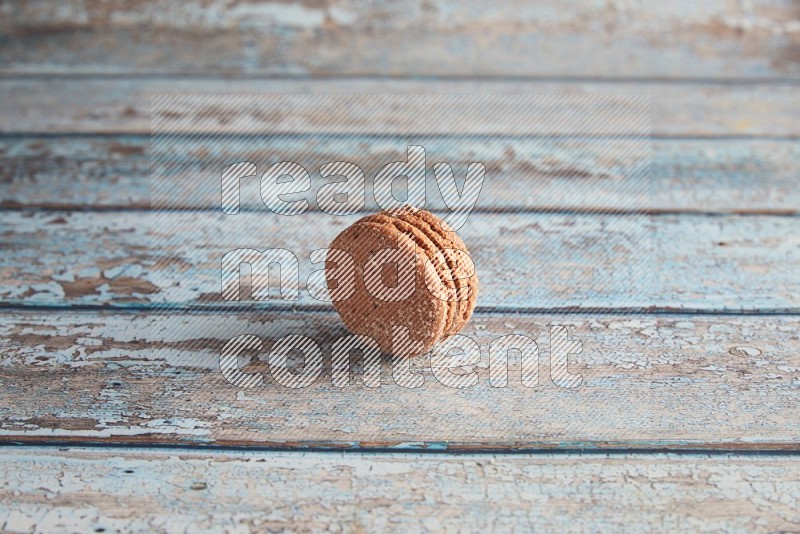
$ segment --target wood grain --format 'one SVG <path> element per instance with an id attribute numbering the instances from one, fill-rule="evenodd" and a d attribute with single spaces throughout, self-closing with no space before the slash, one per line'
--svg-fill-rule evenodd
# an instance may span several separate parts
<path id="1" fill-rule="evenodd" d="M 581 0 L 565 9 L 556 1 L 531 3 L 519 0 L 494 4 L 440 0 L 413 3 L 312 1 L 292 4 L 195 0 L 168 6 L 136 1 L 66 1 L 57 5 L 23 0 L 3 3 L 1 28 L 6 38 L 0 51 L 0 64 L 6 73 L 65 74 L 148 74 L 203 73 L 217 76 L 292 75 L 296 76 L 365 75 L 395 76 L 646 77 L 739 79 L 744 78 L 797 78 L 800 73 L 800 13 L 792 0 L 755 0 L 744 4 L 727 0 L 712 0 L 700 3 L 684 0 L 668 3 L 599 3 Z"/>
<path id="2" fill-rule="evenodd" d="M 66 450 L 9 448 L 0 450 L 0 460 L 7 466 L 6 485 L 0 488 L 0 528 L 10 532 L 79 530 L 86 532 L 105 530 L 161 531 L 179 528 L 193 531 L 264 530 L 367 532 L 383 530 L 444 531 L 505 531 L 531 528 L 569 532 L 589 530 L 661 530 L 751 532 L 793 531 L 799 528 L 800 469 L 795 458 L 685 455 L 633 455 L 437 456 L 413 454 L 356 455 L 339 453 L 275 453 L 70 449 Z"/>
<path id="3" fill-rule="evenodd" d="M 178 78 L 125 79 L 9 78 L 0 80 L 0 113 L 6 119 L 0 127 L 0 132 L 33 133 L 71 132 L 151 133 L 151 100 L 153 96 L 185 94 L 212 95 L 224 94 L 229 99 L 236 95 L 271 94 L 421 94 L 513 94 L 556 95 L 563 100 L 570 95 L 610 95 L 622 103 L 641 102 L 641 95 L 649 96 L 651 104 L 651 128 L 646 128 L 624 109 L 610 114 L 601 106 L 585 111 L 599 118 L 585 127 L 573 114 L 572 121 L 516 124 L 516 128 L 523 134 L 551 135 L 557 133 L 585 134 L 603 132 L 703 137 L 738 136 L 798 137 L 800 133 L 800 110 L 797 105 L 797 88 L 792 85 L 729 84 L 646 82 L 480 81 L 407 81 L 364 79 L 291 80 L 285 79 L 235 80 Z M 320 116 L 308 110 L 306 116 L 297 117 L 302 126 L 294 130 L 281 113 L 255 116 L 245 113 L 226 118 L 208 112 L 198 124 L 167 116 L 171 127 L 203 132 L 271 132 L 280 123 L 290 131 L 309 132 L 308 124 Z M 480 133 L 482 127 L 488 132 L 510 133 L 504 125 L 491 119 L 493 111 L 485 110 L 483 122 L 460 121 L 459 129 L 423 121 L 425 110 L 405 107 L 397 110 L 386 108 L 382 114 L 392 125 L 391 132 L 401 132 L 412 126 L 415 134 L 420 127 L 462 135 L 468 127 Z M 387 133 L 387 123 L 362 120 L 363 132 Z M 333 122 L 327 127 L 335 129 L 342 125 Z"/>
<path id="4" fill-rule="evenodd" d="M 800 11 L 795 0 L 576 3 L 568 9 L 554 2 L 504 4 L 426 0 L 417 4 L 200 0 L 156 6 L 139 0 L 0 3 L 0 247 L 0 440 L 0 458 L 0 531 L 220 530 L 526 530 L 794 531 L 800 529 L 800 425 L 800 295 L 797 179 L 800 159 Z M 458 391 L 436 381 L 425 357 L 412 362 L 426 380 L 420 389 L 403 388 L 391 379 L 391 359 L 384 356 L 380 389 L 365 388 L 358 361 L 349 387 L 332 386 L 330 344 L 347 333 L 338 317 L 301 289 L 298 302 L 229 303 L 219 300 L 219 254 L 242 244 L 289 248 L 299 254 L 302 282 L 313 268 L 306 258 L 351 220 L 313 212 L 291 220 L 261 211 L 250 187 L 234 233 L 214 213 L 217 188 L 186 187 L 186 171 L 165 180 L 185 193 L 172 206 L 195 211 L 149 215 L 151 125 L 165 131 L 255 134 L 276 143 L 253 153 L 259 163 L 301 151 L 313 167 L 326 158 L 352 160 L 352 152 L 333 142 L 304 146 L 298 135 L 347 130 L 374 162 L 397 150 L 374 134 L 461 136 L 453 163 L 462 165 L 479 152 L 496 169 L 463 235 L 473 252 L 484 285 L 478 312 L 463 332 L 481 348 L 478 385 Z M 335 115 L 323 108 L 289 114 L 208 107 L 201 118 L 180 109 L 150 110 L 156 94 L 478 94 L 605 95 L 610 109 L 576 97 L 570 106 L 573 121 L 511 120 L 508 106 L 488 107 L 485 116 L 438 120 L 426 106 Z M 282 388 L 270 374 L 267 355 L 277 339 L 292 333 L 311 336 L 326 354 L 323 375 L 305 390 Z M 488 349 L 493 340 L 511 333 L 533 338 L 541 350 L 539 387 L 522 386 L 518 361 L 512 358 L 508 388 L 488 384 Z M 248 356 L 247 371 L 263 373 L 264 385 L 244 391 L 226 382 L 219 369 L 220 347 L 238 333 L 260 336 L 264 350 Z M 621 181 L 628 138 L 653 136 L 652 188 L 645 202 Z M 549 326 L 565 325 L 584 350 L 570 357 L 570 371 L 583 377 L 577 388 L 560 388 L 551 380 Z M 250 148 L 198 142 L 185 152 L 200 162 L 223 160 Z M 200 450 L 204 447 L 278 448 L 282 451 Z M 651 124 L 633 120 L 645 107 L 649 95 Z M 660 215 L 650 220 L 635 212 L 647 205 Z M 416 450 L 461 454 L 409 454 Z"/>
<path id="5" fill-rule="evenodd" d="M 800 285 L 797 270 L 800 248 L 795 217 L 753 216 L 633 216 L 629 215 L 473 213 L 459 233 L 467 244 L 481 280 L 479 309 L 560 308 L 603 309 L 614 308 L 776 311 L 797 311 Z M 310 296 L 305 283 L 312 271 L 322 268 L 308 260 L 311 251 L 327 247 L 336 235 L 360 216 L 337 216 L 311 212 L 292 217 L 274 214 L 265 209 L 232 216 L 210 211 L 164 212 L 5 212 L 1 218 L 5 261 L 0 278 L 0 296 L 6 305 L 203 306 L 253 309 L 254 301 L 222 301 L 220 293 L 221 255 L 238 248 L 284 248 L 299 257 L 299 300 L 279 300 L 275 291 L 269 300 L 256 303 L 271 308 L 316 308 L 328 306 Z M 270 286 L 277 292 L 278 276 L 270 276 Z"/>
<path id="6" fill-rule="evenodd" d="M 479 383 L 466 389 L 451 389 L 433 378 L 427 357 L 416 358 L 411 366 L 424 374 L 424 384 L 415 390 L 399 386 L 391 377 L 391 359 L 384 359 L 380 388 L 365 388 L 358 364 L 348 387 L 333 387 L 330 372 L 331 343 L 348 333 L 334 313 L 183 313 L 166 310 L 159 312 L 92 312 L 4 311 L 0 317 L 0 339 L 3 345 L 0 367 L 0 440 L 7 442 L 75 441 L 85 443 L 118 443 L 270 446 L 294 449 L 312 447 L 356 449 L 502 450 L 599 448 L 622 449 L 686 449 L 797 450 L 800 434 L 796 416 L 800 395 L 800 324 L 797 316 L 777 316 L 477 314 L 461 333 L 477 342 L 482 352 L 480 363 L 464 370 L 478 372 Z M 266 358 L 276 339 L 292 334 L 309 336 L 319 344 L 325 359 L 323 375 L 305 389 L 289 389 L 273 381 Z M 512 356 L 506 389 L 488 384 L 488 345 L 500 337 L 512 333 L 529 336 L 540 348 L 539 386 L 523 387 L 518 360 Z M 257 335 L 265 345 L 245 370 L 263 373 L 264 385 L 242 390 L 225 381 L 218 366 L 221 348 L 230 338 L 243 334 Z M 550 381 L 550 324 L 566 325 L 571 338 L 581 341 L 582 353 L 570 356 L 569 371 L 583 376 L 579 387 L 564 389 Z"/>
<path id="7" fill-rule="evenodd" d="M 702 140 L 658 139 L 651 141 L 651 151 L 624 152 L 637 142 L 618 140 L 507 138 L 450 140 L 445 150 L 456 174 L 476 159 L 487 164 L 487 180 L 477 205 L 482 209 L 543 211 L 557 209 L 594 211 L 650 208 L 650 212 L 691 212 L 800 214 L 800 190 L 795 186 L 800 170 L 800 142 L 787 140 Z M 151 205 L 151 142 L 148 136 L 83 136 L 0 136 L 0 206 L 7 208 L 83 209 L 146 209 Z M 220 168 L 237 157 L 253 160 L 262 168 L 275 161 L 301 159 L 311 173 L 313 191 L 325 182 L 315 170 L 322 162 L 358 160 L 360 164 L 380 165 L 400 157 L 404 145 L 399 141 L 359 135 L 344 142 L 321 138 L 312 142 L 299 138 L 264 136 L 256 141 L 213 141 L 188 139 L 182 144 L 186 168 L 219 160 Z M 173 206 L 185 208 L 219 208 L 219 192 L 210 188 L 188 187 L 194 183 L 185 176 L 159 176 L 161 183 L 172 183 L 184 193 L 173 200 Z M 636 181 L 630 171 L 640 160 L 651 161 L 647 196 L 633 195 L 626 186 Z M 427 207 L 445 209 L 434 180 L 429 176 Z M 443 138 L 433 137 L 418 140 L 429 152 L 444 142 Z M 258 195 L 244 195 L 242 201 L 247 208 L 259 207 Z M 366 195 L 365 211 L 377 210 L 372 194 Z M 370 183 L 374 173 L 365 171 Z M 315 199 L 311 199 L 311 209 L 317 208 Z"/>

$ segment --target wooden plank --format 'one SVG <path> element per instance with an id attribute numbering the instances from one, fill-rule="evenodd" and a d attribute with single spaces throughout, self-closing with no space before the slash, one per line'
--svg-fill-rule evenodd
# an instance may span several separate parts
<path id="1" fill-rule="evenodd" d="M 498 4 L 436 0 L 417 5 L 381 2 L 346 5 L 340 2 L 266 3 L 236 3 L 196 0 L 158 8 L 142 1 L 86 2 L 72 0 L 55 7 L 45 2 L 14 1 L 4 3 L 2 29 L 5 39 L 0 52 L 0 64 L 6 73 L 67 74 L 82 73 L 206 73 L 216 75 L 298 75 L 302 76 L 355 75 L 406 76 L 497 76 L 740 78 L 798 78 L 800 23 L 796 6 L 791 0 L 755 0 L 744 4 L 727 0 L 696 2 L 682 0 L 668 4 L 575 2 L 568 11 L 555 1 L 531 3 L 520 0 Z"/>
<path id="2" fill-rule="evenodd" d="M 800 254 L 796 218 L 768 216 L 646 216 L 589 214 L 473 213 L 458 233 L 467 243 L 481 281 L 479 305 L 480 309 L 606 309 L 611 308 L 712 310 L 797 311 L 800 283 L 796 268 Z M 254 305 L 289 308 L 327 307 L 308 293 L 306 283 L 311 273 L 322 268 L 308 260 L 311 251 L 327 247 L 337 234 L 359 217 L 310 212 L 292 218 L 272 213 L 265 209 L 232 216 L 210 211 L 164 212 L 7 212 L 2 215 L 5 263 L 0 275 L 0 296 L 6 305 L 201 306 L 253 309 Z M 297 256 L 299 264 L 298 300 L 279 300 L 277 290 L 278 276 L 270 276 L 271 298 L 262 302 L 221 300 L 221 257 L 236 248 L 284 248 Z"/>
<path id="3" fill-rule="evenodd" d="M 512 530 L 583 531 L 656 530 L 762 532 L 792 531 L 800 528 L 800 465 L 794 457 L 759 457 L 684 455 L 576 455 L 450 456 L 411 454 L 278 453 L 117 450 L 74 448 L 68 450 L 7 448 L 0 450 L 7 484 L 0 488 L 0 528 L 7 532 L 96 531 L 157 531 L 181 528 L 192 531 L 265 530 L 369 532 L 387 529 L 406 531 L 508 531 Z"/>
<path id="4" fill-rule="evenodd" d="M 501 139 L 468 139 L 456 144 L 451 140 L 446 151 L 456 173 L 478 158 L 487 165 L 487 182 L 477 204 L 482 209 L 528 210 L 573 209 L 577 210 L 640 209 L 644 203 L 652 212 L 690 212 L 800 214 L 800 192 L 795 185 L 800 171 L 800 142 L 791 140 L 708 140 L 658 139 L 651 141 L 650 190 L 644 201 L 622 185 L 636 181 L 622 174 L 638 159 L 621 150 L 631 144 L 622 140 L 551 139 L 547 140 L 509 138 Z M 22 136 L 0 137 L 0 174 L 6 178 L 0 184 L 0 207 L 11 208 L 88 209 L 148 208 L 151 195 L 150 139 L 146 136 Z M 259 148 L 232 141 L 185 140 L 185 166 L 206 165 L 210 162 L 248 158 L 263 167 L 274 161 L 297 159 L 301 153 L 305 167 L 314 170 L 323 162 L 355 159 L 380 164 L 398 157 L 398 143 L 364 135 L 344 142 L 321 138 L 312 143 L 300 138 L 266 137 Z M 179 176 L 159 177 L 161 183 L 172 182 L 186 192 L 172 204 L 184 208 L 219 208 L 219 192 L 210 188 L 182 187 Z M 445 209 L 434 180 L 429 182 L 428 208 Z M 244 195 L 242 201 L 246 207 L 257 208 L 257 195 Z M 420 140 L 429 151 L 443 141 L 437 137 Z M 312 172 L 312 188 L 315 192 L 323 182 L 319 174 Z M 374 211 L 377 207 L 372 196 L 367 194 L 365 210 Z M 531 181 L 528 195 L 519 185 Z M 365 172 L 370 182 L 374 173 Z M 310 209 L 318 207 L 312 198 Z"/>
<path id="5" fill-rule="evenodd" d="M 389 448 L 461 451 L 576 448 L 798 450 L 800 431 L 796 418 L 800 394 L 800 316 L 772 316 L 476 314 L 462 333 L 481 347 L 481 362 L 464 370 L 477 372 L 479 380 L 472 388 L 452 389 L 432 377 L 427 357 L 416 358 L 410 365 L 424 374 L 424 384 L 415 390 L 400 386 L 391 378 L 391 359 L 384 359 L 380 387 L 366 388 L 358 364 L 347 387 L 334 387 L 330 370 L 331 343 L 348 333 L 335 313 L 192 313 L 4 311 L 0 317 L 0 338 L 3 348 L 0 365 L 0 440 L 7 442 L 153 443 L 362 449 Z M 269 373 L 268 356 L 276 339 L 289 335 L 306 335 L 319 344 L 325 361 L 323 374 L 307 388 L 291 389 L 281 386 Z M 519 360 L 511 357 L 507 388 L 492 387 L 488 381 L 488 345 L 505 334 L 527 335 L 540 349 L 539 386 L 526 388 L 521 382 Z M 264 384 L 243 390 L 225 381 L 219 366 L 220 349 L 229 339 L 242 334 L 256 335 L 265 343 L 245 370 L 263 373 Z M 549 328 L 553 324 L 566 326 L 570 337 L 582 342 L 582 352 L 569 356 L 569 371 L 582 377 L 579 387 L 558 388 L 551 379 Z"/>
<path id="6" fill-rule="evenodd" d="M 598 100 L 598 108 L 587 110 L 599 119 L 583 127 L 580 115 L 573 114 L 570 120 L 517 123 L 515 127 L 522 134 L 590 133 L 651 134 L 658 136 L 740 136 L 797 137 L 800 133 L 800 109 L 797 105 L 797 88 L 792 85 L 726 84 L 647 82 L 623 82 L 619 83 L 536 81 L 448 81 L 352 79 L 316 80 L 265 79 L 259 80 L 230 80 L 178 78 L 127 79 L 19 79 L 9 78 L 0 80 L 0 113 L 6 119 L 0 127 L 0 132 L 31 133 L 71 132 L 151 133 L 151 98 L 157 95 L 197 94 L 202 95 L 304 94 L 366 94 L 433 93 L 441 95 L 464 94 L 526 94 L 557 95 L 561 100 L 573 95 L 606 95 Z M 377 122 L 378 117 L 351 121 L 368 132 L 385 133 L 402 132 L 404 127 L 424 128 L 463 135 L 467 128 L 485 128 L 492 133 L 510 133 L 509 124 L 493 120 L 494 112 L 486 109 L 482 121 L 472 123 L 465 116 L 458 127 L 424 121 L 431 108 L 385 107 L 381 116 L 387 123 Z M 208 111 L 199 123 L 182 123 L 180 117 L 164 116 L 173 128 L 186 126 L 186 131 L 213 131 L 272 132 L 279 125 L 291 132 L 292 125 L 283 113 L 240 113 L 226 119 Z M 634 119 L 641 117 L 639 108 L 632 113 L 623 105 L 644 102 L 635 95 L 650 96 L 652 126 Z M 318 112 L 307 110 L 307 114 L 295 117 L 299 130 L 307 133 Z M 618 100 L 618 108 L 603 108 L 610 95 Z M 340 113 L 342 122 L 326 125 L 334 130 L 351 119 Z M 575 99 L 586 107 L 589 99 Z M 512 111 L 503 108 L 502 113 L 507 115 Z"/>

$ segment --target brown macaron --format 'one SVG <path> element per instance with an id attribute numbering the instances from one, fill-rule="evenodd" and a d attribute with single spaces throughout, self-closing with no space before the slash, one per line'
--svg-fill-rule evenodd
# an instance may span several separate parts
<path id="1" fill-rule="evenodd" d="M 465 244 L 446 223 L 428 211 L 405 209 L 400 211 L 380 213 L 362 218 L 346 229 L 334 239 L 329 248 L 345 252 L 352 258 L 355 271 L 354 287 L 338 280 L 336 256 L 330 251 L 325 265 L 334 305 L 350 332 L 372 338 L 385 353 L 412 355 L 428 352 L 440 339 L 458 333 L 468 321 L 475 307 L 478 290 L 478 279 Z M 408 330 L 398 335 L 397 326 Z M 410 343 L 397 346 L 405 338 Z"/>

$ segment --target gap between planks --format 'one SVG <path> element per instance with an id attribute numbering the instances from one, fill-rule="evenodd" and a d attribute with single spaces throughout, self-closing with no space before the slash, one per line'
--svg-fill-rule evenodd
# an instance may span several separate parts
<path id="1" fill-rule="evenodd" d="M 800 78 L 780 77 L 764 77 L 720 78 L 696 76 L 584 76 L 512 75 L 482 75 L 478 73 L 458 75 L 423 75 L 405 74 L 391 75 L 369 74 L 348 74 L 303 75 L 281 74 L 269 75 L 238 73 L 215 74 L 211 73 L 170 71 L 166 72 L 112 72 L 84 70 L 80 72 L 70 70 L 39 73 L 5 67 L 0 67 L 0 80 L 51 80 L 55 79 L 72 80 L 165 80 L 173 79 L 199 81 L 221 80 L 242 81 L 332 81 L 365 80 L 399 82 L 484 82 L 488 83 L 505 82 L 600 84 L 684 85 L 735 86 L 761 85 L 766 86 L 800 86 Z"/>
<path id="2" fill-rule="evenodd" d="M 332 306 L 318 305 L 286 306 L 252 303 L 250 307 L 234 304 L 228 306 L 218 305 L 150 304 L 127 303 L 119 304 L 68 304 L 54 303 L 50 304 L 0 301 L 0 313 L 18 311 L 42 311 L 46 312 L 69 311 L 75 313 L 103 312 L 140 313 L 146 312 L 161 313 L 172 311 L 186 313 L 212 314 L 247 313 L 322 314 L 336 314 Z M 582 308 L 578 307 L 550 308 L 517 307 L 505 309 L 496 307 L 476 306 L 473 315 L 482 316 L 497 316 L 520 317 L 544 314 L 567 316 L 605 315 L 622 317 L 639 315 L 648 317 L 669 316 L 722 317 L 785 317 L 800 316 L 800 308 L 724 309 L 665 307 L 640 307 Z"/>
<path id="3" fill-rule="evenodd" d="M 0 451 L 13 453 L 15 449 L 22 451 L 49 450 L 56 449 L 60 452 L 69 452 L 77 449 L 112 455 L 114 451 L 137 453 L 159 453 L 223 455 L 228 454 L 284 453 L 292 456 L 308 454 L 330 454 L 363 456 L 384 455 L 393 457 L 426 456 L 440 456 L 464 459 L 490 457 L 546 456 L 556 458 L 567 457 L 625 457 L 638 458 L 663 457 L 741 458 L 756 457 L 775 458 L 800 456 L 800 443 L 794 449 L 791 445 L 743 447 L 739 444 L 722 445 L 718 444 L 707 447 L 673 447 L 668 441 L 661 447 L 632 442 L 626 447 L 619 443 L 619 448 L 599 447 L 577 444 L 572 448 L 563 446 L 534 448 L 513 446 L 492 448 L 481 444 L 451 444 L 446 442 L 408 443 L 390 447 L 357 447 L 329 445 L 288 446 L 279 444 L 270 446 L 258 444 L 207 444 L 131 443 L 71 440 L 49 440 L 44 441 L 0 439 Z"/>
<path id="4" fill-rule="evenodd" d="M 469 213 L 486 215 L 501 214 L 586 216 L 590 215 L 671 217 L 685 215 L 704 217 L 723 217 L 730 216 L 755 217 L 763 216 L 774 217 L 800 217 L 800 210 L 792 208 L 780 209 L 731 209 L 715 211 L 696 209 L 618 209 L 598 207 L 590 207 L 574 209 L 553 208 L 539 206 L 527 208 L 475 208 Z M 147 204 L 119 205 L 110 204 L 101 206 L 74 206 L 67 204 L 43 204 L 27 206 L 6 201 L 0 203 L 0 208 L 6 211 L 25 213 L 131 213 L 153 212 L 152 208 Z M 170 212 L 183 213 L 211 214 L 221 212 L 220 208 L 197 208 L 185 207 L 170 209 Z M 352 215 L 366 215 L 378 212 L 380 208 L 359 210 Z M 258 213 L 257 208 L 241 208 L 239 214 Z M 311 205 L 305 213 L 325 213 L 316 206 Z M 431 209 L 429 211 L 442 211 Z"/>

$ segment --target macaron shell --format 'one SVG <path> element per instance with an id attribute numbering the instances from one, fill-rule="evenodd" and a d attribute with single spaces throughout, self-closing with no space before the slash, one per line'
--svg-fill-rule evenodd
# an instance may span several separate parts
<path id="1" fill-rule="evenodd" d="M 450 264 L 452 265 L 452 277 L 456 279 L 456 285 L 463 291 L 468 291 L 467 295 L 465 300 L 456 301 L 457 307 L 456 317 L 450 328 L 445 331 L 445 335 L 451 335 L 457 333 L 470 319 L 476 304 L 479 284 L 477 274 L 466 246 L 464 242 L 446 222 L 435 215 L 425 210 L 417 210 L 411 215 L 422 222 L 417 225 L 426 229 L 426 234 L 432 237 L 440 248 L 449 251 L 451 257 L 455 256 Z"/>
<path id="2" fill-rule="evenodd" d="M 469 291 L 469 274 L 462 266 L 461 253 L 467 254 L 465 245 L 459 238 L 457 243 L 439 228 L 446 223 L 433 214 L 424 210 L 418 210 L 412 213 L 397 214 L 397 217 L 412 223 L 424 233 L 428 239 L 434 243 L 436 250 L 442 252 L 448 272 L 442 275 L 442 282 L 448 287 L 455 289 L 460 296 L 464 291 Z M 449 300 L 453 318 L 445 330 L 445 335 L 451 335 L 459 331 L 466 322 L 462 317 L 471 315 L 470 303 L 468 298 L 467 300 Z"/>
<path id="3" fill-rule="evenodd" d="M 449 264 L 436 260 L 435 255 L 441 249 L 426 234 L 423 229 L 419 228 L 419 220 L 415 219 L 410 220 L 401 214 L 384 212 L 362 219 L 366 222 L 388 225 L 412 237 L 419 249 L 420 254 L 424 255 L 437 271 L 439 280 L 449 288 L 456 288 L 455 282 L 449 274 L 451 269 Z M 448 332 L 455 324 L 457 312 L 457 302 L 445 301 L 447 305 L 447 318 L 445 324 L 444 332 Z M 432 298 L 438 298 L 432 293 Z M 448 250 L 444 254 L 448 256 Z M 430 291 L 427 287 L 423 289 Z"/>
<path id="4" fill-rule="evenodd" d="M 366 218 L 358 221 L 335 238 L 330 247 L 348 252 L 353 258 L 356 270 L 355 277 L 355 292 L 350 298 L 333 303 L 348 329 L 353 333 L 368 336 L 375 340 L 384 352 L 393 353 L 393 326 L 406 326 L 410 336 L 419 345 L 419 349 L 409 354 L 419 354 L 429 351 L 444 333 L 448 310 L 446 302 L 433 298 L 427 289 L 426 280 L 438 279 L 439 275 L 424 255 L 416 254 L 417 245 L 407 236 L 392 225 L 377 223 Z M 381 300 L 370 293 L 364 281 L 364 269 L 369 256 L 382 249 L 401 248 L 416 255 L 414 269 L 414 290 L 408 298 L 398 301 Z"/>

